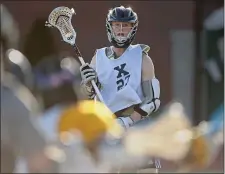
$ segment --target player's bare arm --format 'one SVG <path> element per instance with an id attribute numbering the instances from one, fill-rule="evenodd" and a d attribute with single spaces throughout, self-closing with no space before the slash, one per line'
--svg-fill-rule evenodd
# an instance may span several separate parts
<path id="1" fill-rule="evenodd" d="M 154 67 L 153 63 L 151 59 L 148 55 L 144 54 L 143 55 L 142 72 L 142 86 L 143 92 L 145 97 L 149 97 L 150 96 L 149 92 L 150 94 L 151 87 L 150 83 L 153 78 L 155 77 Z M 136 122 L 134 121 L 139 121 L 142 117 L 141 113 L 140 113 L 136 111 L 134 111 L 131 116 L 130 116 L 133 121 Z"/>
<path id="2" fill-rule="evenodd" d="M 96 54 L 95 54 L 92 59 L 90 65 L 91 67 L 95 69 L 96 67 Z"/>
<path id="3" fill-rule="evenodd" d="M 152 80 L 155 76 L 155 72 L 154 67 L 152 60 L 148 55 L 144 54 L 143 53 L 143 57 L 142 70 L 142 83 L 146 81 Z"/>
<path id="4" fill-rule="evenodd" d="M 140 119 L 140 117 L 144 117 L 148 116 L 153 112 L 157 111 L 160 105 L 160 99 L 159 101 L 160 93 L 160 84 L 158 80 L 155 76 L 154 63 L 153 65 L 152 59 L 147 55 L 149 54 L 143 54 L 142 73 L 142 82 L 141 82 L 143 94 L 145 98 L 143 102 L 139 105 L 134 108 L 135 112 L 132 114 L 131 118 Z"/>

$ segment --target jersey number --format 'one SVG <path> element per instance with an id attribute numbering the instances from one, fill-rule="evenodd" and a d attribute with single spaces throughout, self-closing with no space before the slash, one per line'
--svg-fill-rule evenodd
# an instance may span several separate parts
<path id="1" fill-rule="evenodd" d="M 126 65 L 126 63 L 122 64 L 114 68 L 114 70 L 116 70 L 118 74 L 117 75 L 117 82 L 116 80 L 117 86 L 117 91 L 121 90 L 122 88 L 128 84 L 130 76 L 129 72 L 125 71 L 124 69 Z"/>

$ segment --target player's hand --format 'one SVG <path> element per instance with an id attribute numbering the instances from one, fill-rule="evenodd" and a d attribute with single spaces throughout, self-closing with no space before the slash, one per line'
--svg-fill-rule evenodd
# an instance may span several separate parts
<path id="1" fill-rule="evenodd" d="M 91 86 L 91 82 L 93 79 L 96 83 L 97 81 L 97 75 L 95 70 L 87 63 L 86 63 L 80 67 L 80 71 L 82 80 L 85 85 L 87 86 Z"/>

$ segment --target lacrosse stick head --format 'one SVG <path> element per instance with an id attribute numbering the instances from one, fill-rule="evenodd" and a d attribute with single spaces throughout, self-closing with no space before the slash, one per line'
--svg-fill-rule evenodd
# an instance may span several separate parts
<path id="1" fill-rule="evenodd" d="M 50 14 L 48 18 L 48 21 L 46 21 L 46 26 L 51 27 L 55 27 L 59 30 L 64 41 L 72 45 L 76 44 L 75 43 L 76 35 L 76 33 L 71 23 L 71 21 L 73 14 L 75 14 L 74 8 L 70 9 L 67 7 L 61 6 L 63 7 L 58 7 L 53 10 Z"/>

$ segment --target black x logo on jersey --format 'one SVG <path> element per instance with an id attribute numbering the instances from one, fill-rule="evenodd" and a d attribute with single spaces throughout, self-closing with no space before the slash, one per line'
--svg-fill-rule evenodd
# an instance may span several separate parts
<path id="1" fill-rule="evenodd" d="M 123 74 L 123 76 L 125 76 L 129 74 L 130 73 L 124 70 L 124 69 L 126 65 L 126 63 L 122 64 L 121 65 L 114 68 L 114 70 L 117 70 L 118 72 L 117 78 L 121 78 Z"/>

